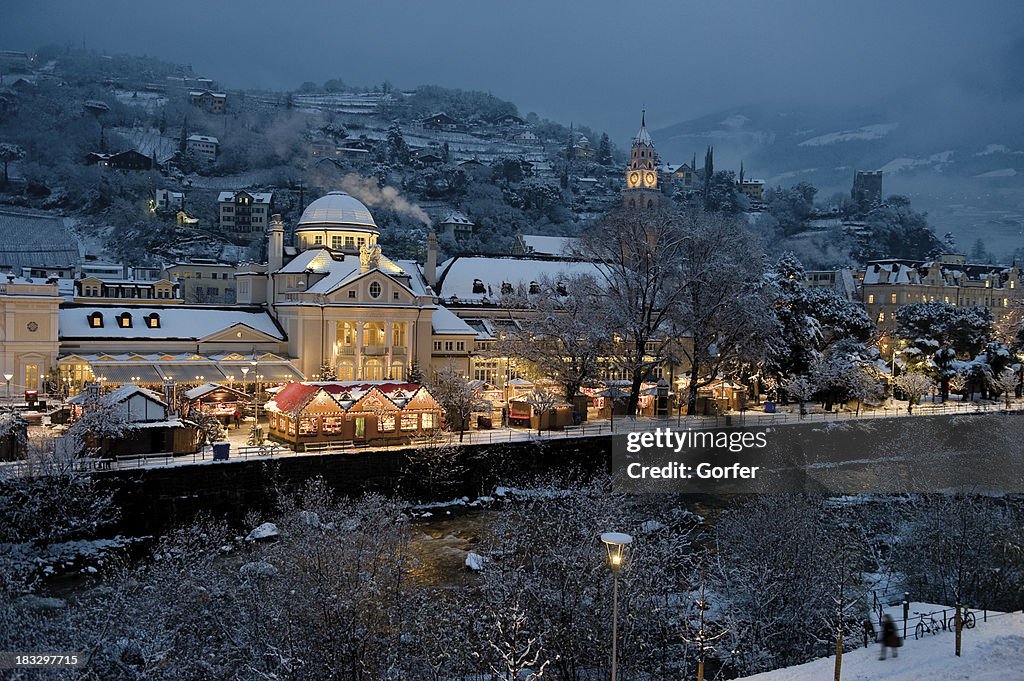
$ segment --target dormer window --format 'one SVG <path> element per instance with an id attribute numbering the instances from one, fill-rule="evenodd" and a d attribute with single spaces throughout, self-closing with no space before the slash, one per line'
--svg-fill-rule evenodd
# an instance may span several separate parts
<path id="1" fill-rule="evenodd" d="M 539 284 L 535 281 L 531 281 L 529 287 L 529 294 L 538 294 L 541 292 Z"/>
<path id="2" fill-rule="evenodd" d="M 314 245 L 323 245 L 323 237 L 320 235 L 316 235 L 314 238 Z"/>
<path id="3" fill-rule="evenodd" d="M 160 318 L 158 313 L 152 313 L 144 318 L 148 328 L 160 328 Z"/>
<path id="4" fill-rule="evenodd" d="M 130 313 L 125 312 L 117 316 L 119 327 L 124 328 L 132 328 L 132 318 Z"/>
<path id="5" fill-rule="evenodd" d="M 558 295 L 563 296 L 568 295 L 567 286 L 565 282 L 559 281 L 556 286 L 556 291 Z"/>
<path id="6" fill-rule="evenodd" d="M 474 294 L 481 294 L 485 292 L 485 288 L 482 280 L 478 279 L 474 279 L 473 286 L 472 290 Z"/>
<path id="7" fill-rule="evenodd" d="M 90 328 L 103 328 L 103 318 L 102 313 L 98 312 L 94 312 L 88 315 L 89 324 Z"/>
<path id="8" fill-rule="evenodd" d="M 503 282 L 501 286 L 501 295 L 511 295 L 513 292 L 513 288 L 511 284 L 507 282 Z"/>

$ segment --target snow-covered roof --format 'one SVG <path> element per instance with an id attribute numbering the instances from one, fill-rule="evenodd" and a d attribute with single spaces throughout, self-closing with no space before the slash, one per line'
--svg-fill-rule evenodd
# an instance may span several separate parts
<path id="1" fill-rule="evenodd" d="M 224 191 L 219 193 L 218 198 L 218 202 L 232 202 L 238 194 L 244 193 L 252 197 L 254 202 L 257 203 L 269 204 L 272 200 L 273 196 L 273 192 L 250 192 L 242 190 L 236 192 Z"/>
<path id="2" fill-rule="evenodd" d="M 985 283 L 994 288 L 1000 288 L 1013 276 L 1020 277 L 1020 272 L 1015 268 L 1005 265 L 943 263 L 939 261 L 918 261 L 891 259 L 870 262 L 866 265 L 863 282 L 864 286 L 877 285 L 914 285 L 979 286 Z"/>
<path id="3" fill-rule="evenodd" d="M 557 280 L 563 277 L 583 274 L 594 275 L 599 274 L 597 265 L 586 262 L 538 259 L 527 257 L 515 257 L 457 256 L 439 265 L 438 294 L 447 300 L 455 296 L 462 302 L 479 302 L 486 298 L 493 302 L 501 297 L 503 284 L 510 284 L 514 291 L 528 292 L 531 282 L 539 282 L 543 279 Z M 474 283 L 478 280 L 482 284 L 484 292 L 474 291 Z"/>
<path id="4" fill-rule="evenodd" d="M 133 339 L 185 339 L 198 340 L 240 324 L 278 340 L 284 340 L 284 335 L 268 312 L 218 308 L 199 308 L 179 306 L 141 307 L 118 307 L 79 305 L 72 305 L 59 309 L 59 332 L 62 340 L 71 338 L 86 339 L 116 338 Z M 132 316 L 132 327 L 124 328 L 119 325 L 117 319 L 123 312 Z M 103 326 L 98 328 L 90 326 L 89 316 L 97 312 L 103 316 Z M 149 327 L 143 317 L 156 313 L 159 317 L 159 328 Z"/>
<path id="5" fill-rule="evenodd" d="M 476 337 L 478 332 L 449 310 L 439 305 L 432 313 L 432 329 L 434 334 L 455 335 L 471 335 Z"/>
<path id="6" fill-rule="evenodd" d="M 219 144 L 219 141 L 216 137 L 193 134 L 188 137 L 188 141 L 205 142 L 215 144 Z"/>
<path id="7" fill-rule="evenodd" d="M 113 405 L 117 404 L 126 400 L 137 394 L 139 394 L 162 405 L 166 406 L 162 395 L 142 387 L 128 383 L 100 396 L 99 401 L 104 404 Z M 68 402 L 74 404 L 84 404 L 89 398 L 89 392 L 82 392 L 75 396 L 68 399 Z"/>
<path id="8" fill-rule="evenodd" d="M 568 256 L 572 254 L 572 250 L 579 241 L 577 238 L 571 237 L 528 235 L 521 235 L 520 239 L 528 252 L 539 255 Z"/>
<path id="9" fill-rule="evenodd" d="M 2 210 L 0 216 L 0 264 L 9 267 L 13 272 L 20 273 L 23 267 L 66 268 L 74 266 L 80 258 L 77 241 L 68 231 L 62 218 L 56 216 L 17 210 Z"/>
<path id="10" fill-rule="evenodd" d="M 455 224 L 473 226 L 474 224 L 469 218 L 459 211 L 454 210 L 447 213 L 440 224 Z"/>

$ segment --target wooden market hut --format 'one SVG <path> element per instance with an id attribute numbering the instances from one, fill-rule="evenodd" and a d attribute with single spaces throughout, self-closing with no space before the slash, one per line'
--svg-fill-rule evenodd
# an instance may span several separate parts
<path id="1" fill-rule="evenodd" d="M 293 382 L 282 388 L 266 406 L 268 421 L 268 437 L 299 449 L 313 443 L 403 443 L 413 437 L 431 433 L 440 428 L 442 408 L 424 387 L 418 384 L 395 382 L 336 382 Z"/>
<path id="2" fill-rule="evenodd" d="M 184 415 L 190 418 L 197 414 L 207 414 L 215 416 L 225 425 L 230 425 L 236 415 L 240 418 L 251 403 L 251 397 L 243 392 L 217 383 L 206 383 L 182 393 L 185 400 Z"/>

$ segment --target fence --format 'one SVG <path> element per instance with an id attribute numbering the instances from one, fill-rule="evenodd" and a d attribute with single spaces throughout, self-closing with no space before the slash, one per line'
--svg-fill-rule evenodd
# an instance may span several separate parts
<path id="1" fill-rule="evenodd" d="M 266 446 L 243 446 L 231 449 L 229 460 L 244 460 L 285 456 L 310 456 L 359 450 L 388 451 L 426 445 L 437 446 L 452 446 L 597 437 L 664 427 L 707 429 L 716 428 L 761 427 L 776 425 L 845 422 L 875 419 L 908 418 L 936 415 L 1021 414 L 1024 410 L 1019 402 L 1009 411 L 1004 405 L 949 402 L 944 404 L 917 406 L 911 415 L 903 408 L 888 408 L 865 410 L 859 412 L 839 410 L 802 415 L 786 412 L 767 413 L 748 411 L 716 416 L 702 416 L 618 417 L 555 430 L 540 431 L 508 428 L 445 433 L 404 444 L 369 444 L 346 442 L 318 448 L 314 451 L 298 453 L 280 445 Z M 120 456 L 113 459 L 78 459 L 74 468 L 83 472 L 136 469 L 159 466 L 200 464 L 214 461 L 210 446 L 192 454 L 178 455 L 167 453 L 144 455 Z M 15 476 L 40 474 L 39 467 L 28 461 L 0 463 L 0 474 Z"/>

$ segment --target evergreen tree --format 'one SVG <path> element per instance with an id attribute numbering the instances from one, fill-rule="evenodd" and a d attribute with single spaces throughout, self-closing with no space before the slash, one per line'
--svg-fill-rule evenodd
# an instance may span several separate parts
<path id="1" fill-rule="evenodd" d="M 597 159 L 599 164 L 607 166 L 612 164 L 613 160 L 609 136 L 605 132 L 601 137 L 599 142 Z"/>

